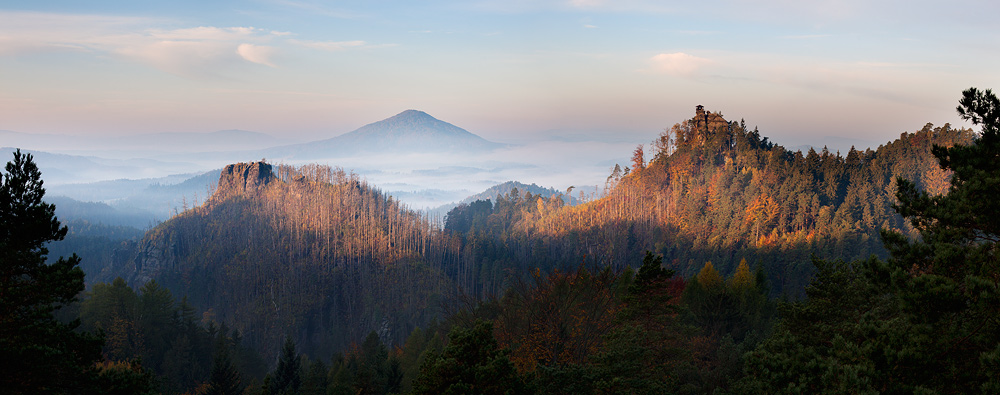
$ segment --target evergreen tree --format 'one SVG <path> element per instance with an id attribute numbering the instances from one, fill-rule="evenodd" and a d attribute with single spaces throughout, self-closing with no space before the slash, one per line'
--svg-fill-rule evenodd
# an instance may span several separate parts
<path id="1" fill-rule="evenodd" d="M 300 391 L 302 395 L 327 395 L 328 380 L 329 370 L 324 362 L 320 360 L 316 360 L 307 364 L 303 361 L 303 373 L 302 383 Z"/>
<path id="2" fill-rule="evenodd" d="M 177 392 L 181 392 L 185 389 L 194 384 L 198 369 L 196 362 L 196 358 L 190 337 L 186 334 L 182 332 L 173 342 L 170 350 L 168 350 L 164 356 L 163 373 L 168 379 L 166 383 L 169 389 Z"/>
<path id="3" fill-rule="evenodd" d="M 97 375 L 95 379 L 95 394 L 106 395 L 151 395 L 160 394 L 158 382 L 154 374 L 137 361 L 105 361 L 97 364 Z"/>
<path id="4" fill-rule="evenodd" d="M 380 394 L 385 393 L 385 389 L 387 385 L 387 365 L 388 351 L 376 333 L 372 330 L 361 345 L 360 353 L 361 363 L 358 370 L 355 375 L 354 382 L 357 393 L 362 394 Z"/>
<path id="5" fill-rule="evenodd" d="M 440 354 L 429 355 L 422 366 L 420 374 L 413 383 L 414 394 L 519 394 L 527 393 L 527 387 L 522 378 L 518 375 L 505 350 L 500 349 L 493 335 L 493 327 L 491 323 L 479 320 L 472 329 L 464 329 L 456 327 L 449 335 L 451 342 Z"/>
<path id="6" fill-rule="evenodd" d="M 889 357 L 912 369 L 900 372 L 900 381 L 931 388 L 956 388 L 966 392 L 981 390 L 1000 391 L 1000 286 L 996 280 L 1000 269 L 1000 201 L 995 197 L 1000 196 L 1000 100 L 989 90 L 971 88 L 965 91 L 957 109 L 962 118 L 982 127 L 982 132 L 970 146 L 938 147 L 932 149 L 942 168 L 954 171 L 948 194 L 933 196 L 904 179 L 896 180 L 899 186 L 897 210 L 920 231 L 920 238 L 912 241 L 897 232 L 886 231 L 882 233 L 891 256 L 889 260 L 872 268 L 874 282 L 892 290 L 908 323 L 907 348 Z M 927 375 L 916 372 L 928 368 L 939 374 Z"/>
<path id="7" fill-rule="evenodd" d="M 277 367 L 270 377 L 269 388 L 270 394 L 279 395 L 285 395 L 298 394 L 301 384 L 300 368 L 301 362 L 301 358 L 296 351 L 295 344 L 291 337 L 287 335 Z"/>
<path id="8" fill-rule="evenodd" d="M 386 372 L 386 392 L 392 394 L 397 394 L 402 392 L 402 383 L 405 372 L 403 371 L 402 362 L 398 356 L 394 354 L 395 355 L 390 356 L 388 360 Z"/>
<path id="9" fill-rule="evenodd" d="M 55 320 L 54 311 L 73 302 L 84 288 L 84 273 L 78 266 L 80 258 L 74 254 L 68 258 L 60 258 L 52 264 L 46 264 L 47 250 L 44 244 L 63 239 L 68 231 L 54 216 L 55 205 L 43 203 L 44 190 L 40 172 L 29 154 L 23 154 L 17 149 L 13 161 L 7 163 L 0 184 L 0 388 L 7 393 L 18 394 L 79 392 L 94 371 L 93 364 L 100 360 L 101 340 L 89 334 L 73 331 L 80 325 L 78 320 L 65 324 Z"/>
<path id="10" fill-rule="evenodd" d="M 140 290 L 141 294 L 139 298 L 138 315 L 139 326 L 145 342 L 146 352 L 143 356 L 144 363 L 155 369 L 161 368 L 163 356 L 169 348 L 169 342 L 176 337 L 177 326 L 175 320 L 176 307 L 174 299 L 169 290 L 161 286 L 153 280 L 149 280 Z"/>
<path id="11" fill-rule="evenodd" d="M 997 393 L 1000 389 L 1000 291 L 996 278 L 1000 270 L 1000 204 L 995 197 L 1000 194 L 1000 101 L 988 90 L 984 92 L 974 88 L 964 91 L 958 113 L 982 127 L 982 133 L 969 146 L 934 147 L 933 151 L 943 169 L 954 171 L 948 195 L 933 195 L 904 179 L 897 179 L 897 209 L 921 234 L 917 240 L 892 231 L 881 232 L 890 256 L 888 260 L 870 259 L 850 264 L 816 261 L 818 272 L 807 291 L 808 300 L 784 306 L 781 328 L 748 357 L 745 391 L 768 393 Z"/>
<path id="12" fill-rule="evenodd" d="M 331 368 L 328 393 L 331 395 L 349 395 L 354 393 L 353 376 L 350 367 L 350 361 L 341 354 L 338 353 L 333 359 Z"/>
<path id="13" fill-rule="evenodd" d="M 634 282 L 630 287 L 629 294 L 641 294 L 659 285 L 670 278 L 674 275 L 674 271 L 662 267 L 662 263 L 663 257 L 659 255 L 655 256 L 648 249 L 643 259 L 643 263 L 640 267 L 636 275 Z"/>
<path id="14" fill-rule="evenodd" d="M 216 350 L 214 356 L 210 379 L 206 395 L 235 395 L 242 394 L 245 387 L 241 382 L 240 374 L 233 363 L 230 354 L 230 342 L 224 330 L 218 335 L 215 346 Z"/>

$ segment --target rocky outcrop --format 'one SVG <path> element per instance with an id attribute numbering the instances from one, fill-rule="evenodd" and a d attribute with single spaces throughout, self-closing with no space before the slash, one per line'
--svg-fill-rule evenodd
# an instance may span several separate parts
<path id="1" fill-rule="evenodd" d="M 261 190 L 275 179 L 271 165 L 262 161 L 257 162 L 229 164 L 222 170 L 218 184 L 218 188 L 216 192 L 216 196 L 229 196 L 235 194 L 253 193 Z"/>
<path id="2" fill-rule="evenodd" d="M 696 105 L 696 115 L 693 119 L 695 129 L 699 131 L 711 132 L 728 129 L 729 125 L 728 121 L 724 119 L 720 113 L 716 112 L 705 111 L 703 105 Z"/>
<path id="3" fill-rule="evenodd" d="M 173 270 L 178 267 L 178 256 L 184 256 L 185 240 L 198 239 L 204 228 L 198 224 L 199 220 L 192 217 L 189 211 L 171 219 L 173 231 L 162 226 L 150 230 L 139 244 L 133 260 L 133 267 L 125 277 L 128 282 L 135 286 L 141 286 L 165 271 Z M 263 191 L 270 184 L 277 181 L 271 165 L 262 161 L 227 165 L 221 172 L 217 188 L 209 201 L 209 205 L 219 203 L 232 196 L 251 196 Z M 179 233 L 176 229 L 185 229 Z M 188 237 L 181 237 L 182 232 Z"/>
<path id="4" fill-rule="evenodd" d="M 152 279 L 162 271 L 168 268 L 174 268 L 178 265 L 175 253 L 176 247 L 176 242 L 165 237 L 159 234 L 160 237 L 151 237 L 148 235 L 141 241 L 136 254 L 133 260 L 133 267 L 125 278 L 128 283 L 134 287 L 140 287 Z"/>

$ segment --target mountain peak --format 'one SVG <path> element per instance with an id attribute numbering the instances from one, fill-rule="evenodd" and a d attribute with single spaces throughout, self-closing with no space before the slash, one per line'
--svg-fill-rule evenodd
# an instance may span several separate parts
<path id="1" fill-rule="evenodd" d="M 451 124 L 440 120 L 423 111 L 418 110 L 408 109 L 396 115 L 367 125 L 351 133 L 377 130 L 381 133 L 399 133 L 400 131 L 416 129 L 424 129 L 442 131 L 446 131 L 450 134 L 472 134 L 467 131 Z"/>
<path id="2" fill-rule="evenodd" d="M 408 109 L 396 115 L 391 118 L 402 117 L 422 117 L 427 118 L 436 119 L 425 112 L 420 110 Z"/>
<path id="3" fill-rule="evenodd" d="M 470 149 L 491 149 L 500 145 L 488 141 L 462 128 L 436 118 L 423 111 L 408 109 L 394 116 L 364 126 L 354 131 L 338 137 L 343 142 L 350 141 L 360 143 L 369 147 L 378 147 L 403 150 L 438 151 L 463 148 Z"/>
<path id="4" fill-rule="evenodd" d="M 438 119 L 423 111 L 412 109 L 408 109 L 388 118 L 368 124 L 348 133 L 325 140 L 282 147 L 268 151 L 264 156 L 287 158 L 290 152 L 299 158 L 325 158 L 357 155 L 365 153 L 399 154 L 404 153 L 457 153 L 484 152 L 503 147 L 504 145 L 486 140 L 462 128 Z"/>

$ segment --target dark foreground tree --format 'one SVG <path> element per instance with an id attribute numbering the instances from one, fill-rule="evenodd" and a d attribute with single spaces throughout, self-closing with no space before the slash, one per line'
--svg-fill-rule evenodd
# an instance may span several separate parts
<path id="1" fill-rule="evenodd" d="M 3 392 L 15 394 L 54 393 L 79 393 L 94 376 L 95 371 L 94 363 L 101 359 L 101 340 L 95 336 L 74 331 L 80 322 L 61 323 L 52 315 L 55 310 L 73 302 L 84 288 L 84 273 L 78 266 L 80 259 L 75 254 L 67 259 L 61 258 L 51 264 L 46 264 L 47 251 L 46 242 L 63 240 L 68 230 L 54 216 L 55 206 L 42 201 L 44 193 L 40 172 L 29 154 L 23 154 L 17 149 L 12 162 L 7 162 L 0 186 L 0 386 Z"/>
<path id="2" fill-rule="evenodd" d="M 241 382 L 240 374 L 234 364 L 230 355 L 231 339 L 227 336 L 225 325 L 217 337 L 215 343 L 215 351 L 208 389 L 205 394 L 208 395 L 238 395 L 244 392 L 245 387 Z"/>
<path id="3" fill-rule="evenodd" d="M 899 369 L 899 378 L 920 386 L 941 390 L 948 388 L 967 393 L 979 390 L 990 393 L 1000 392 L 1000 198 L 1000 100 L 989 90 L 971 88 L 965 91 L 957 109 L 962 118 L 982 127 L 982 132 L 972 145 L 934 148 L 933 152 L 942 168 L 953 171 L 950 189 L 946 195 L 933 196 L 917 189 L 913 183 L 900 179 L 897 210 L 920 231 L 920 239 L 912 241 L 895 232 L 882 232 L 891 259 L 873 268 L 875 284 L 892 290 L 909 327 L 905 347 L 886 358 L 909 370 Z M 920 370 L 936 372 L 929 376 Z"/>
<path id="4" fill-rule="evenodd" d="M 266 393 L 275 395 L 298 394 L 301 384 L 301 377 L 300 373 L 301 359 L 296 350 L 295 344 L 291 336 L 287 336 L 275 371 L 268 376 L 265 380 Z"/>
<path id="5" fill-rule="evenodd" d="M 413 382 L 413 394 L 521 394 L 528 393 L 523 379 L 518 375 L 505 350 L 500 349 L 493 335 L 493 326 L 490 322 L 478 321 L 472 329 L 455 328 L 449 335 L 450 343 L 439 355 L 429 355 L 421 367 L 419 376 Z"/>
<path id="6" fill-rule="evenodd" d="M 748 356 L 746 392 L 777 393 L 1000 393 L 1000 198 L 1000 101 L 989 91 L 965 90 L 958 111 L 962 117 L 982 127 L 982 132 L 970 146 L 934 147 L 934 153 L 943 169 L 953 172 L 948 194 L 932 195 L 905 179 L 898 179 L 897 210 L 920 231 L 920 239 L 912 240 L 894 231 L 881 232 L 890 256 L 888 260 L 871 259 L 851 264 L 818 262 L 819 272 L 807 291 L 807 301 L 786 306 L 780 331 Z"/>

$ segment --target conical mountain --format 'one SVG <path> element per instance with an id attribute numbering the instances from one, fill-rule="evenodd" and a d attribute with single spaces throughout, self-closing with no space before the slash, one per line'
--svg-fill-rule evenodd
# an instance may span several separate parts
<path id="1" fill-rule="evenodd" d="M 436 118 L 422 111 L 416 110 L 406 110 L 392 117 L 366 125 L 353 131 L 333 138 L 306 143 L 273 148 L 265 152 L 266 157 L 305 159 L 311 159 L 362 154 L 450 153 L 484 152 L 505 146 L 505 145 L 489 141 L 462 128 Z"/>

